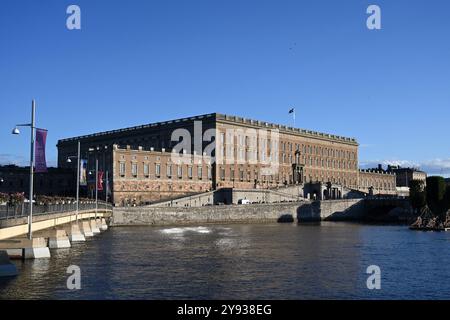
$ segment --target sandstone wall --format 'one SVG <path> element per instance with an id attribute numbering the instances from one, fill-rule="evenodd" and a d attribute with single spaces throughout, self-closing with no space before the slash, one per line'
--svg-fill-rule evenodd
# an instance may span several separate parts
<path id="1" fill-rule="evenodd" d="M 239 205 L 226 205 L 194 207 L 115 207 L 111 224 L 114 225 L 179 225 L 205 223 L 258 222 L 275 222 L 289 217 L 300 222 L 317 221 L 329 219 L 333 220 L 356 219 L 364 214 L 364 207 L 363 200 L 329 200 L 325 201 L 308 202 L 306 201 L 282 203 Z"/>

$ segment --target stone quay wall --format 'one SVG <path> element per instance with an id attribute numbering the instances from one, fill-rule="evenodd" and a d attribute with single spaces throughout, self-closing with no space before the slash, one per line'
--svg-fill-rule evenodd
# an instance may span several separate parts
<path id="1" fill-rule="evenodd" d="M 194 207 L 115 207 L 111 221 L 111 226 L 136 225 L 184 225 L 204 223 L 249 223 L 286 221 L 294 222 L 295 220 L 302 222 L 329 220 L 352 220 L 357 219 L 364 214 L 364 207 L 363 200 L 353 200 L 336 200 L 318 201 L 312 202 L 306 201 L 283 203 L 236 205 L 226 205 Z"/>

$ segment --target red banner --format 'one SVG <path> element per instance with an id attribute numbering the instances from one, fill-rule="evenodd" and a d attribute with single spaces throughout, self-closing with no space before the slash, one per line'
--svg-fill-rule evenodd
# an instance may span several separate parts
<path id="1" fill-rule="evenodd" d="M 103 176 L 104 172 L 102 171 L 98 171 L 97 184 L 97 190 L 99 191 L 103 191 Z"/>
<path id="2" fill-rule="evenodd" d="M 47 134 L 47 130 L 41 129 L 36 129 L 35 151 L 35 172 L 38 173 L 47 172 L 46 158 L 45 151 Z"/>

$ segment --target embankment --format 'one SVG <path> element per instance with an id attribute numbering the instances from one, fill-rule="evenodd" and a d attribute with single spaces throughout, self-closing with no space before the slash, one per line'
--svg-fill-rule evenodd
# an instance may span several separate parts
<path id="1" fill-rule="evenodd" d="M 111 221 L 111 226 L 132 225 L 181 225 L 215 223 L 248 223 L 271 222 L 292 222 L 297 221 L 302 222 L 328 220 L 359 220 L 364 214 L 364 200 L 348 199 L 350 200 L 338 200 L 307 202 L 308 201 L 282 203 L 239 205 L 227 205 L 196 207 L 115 207 Z"/>

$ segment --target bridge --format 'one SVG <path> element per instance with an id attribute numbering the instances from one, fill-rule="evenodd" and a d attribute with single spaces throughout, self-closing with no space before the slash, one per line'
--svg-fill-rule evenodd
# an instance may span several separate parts
<path id="1" fill-rule="evenodd" d="M 86 238 L 92 237 L 108 229 L 108 224 L 109 220 L 112 215 L 112 205 L 100 202 L 96 207 L 95 202 L 88 203 L 80 204 L 78 212 L 75 208 L 75 204 L 69 204 L 54 206 L 34 206 L 35 213 L 33 216 L 31 238 L 29 235 L 29 228 L 27 210 L 23 208 L 3 208 L 0 211 L 0 276 L 5 275 L 14 275 L 15 265 L 11 264 L 9 258 L 35 259 L 38 258 L 50 258 L 50 249 L 67 248 L 71 248 L 71 243 L 76 242 L 86 241 Z"/>

